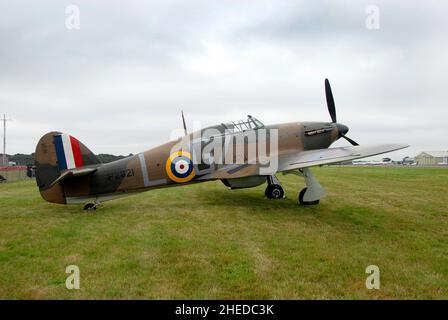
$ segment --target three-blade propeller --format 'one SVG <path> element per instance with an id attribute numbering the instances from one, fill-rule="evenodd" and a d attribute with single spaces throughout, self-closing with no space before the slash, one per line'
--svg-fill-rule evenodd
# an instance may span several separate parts
<path id="1" fill-rule="evenodd" d="M 339 136 L 343 138 L 348 141 L 348 142 L 354 146 L 360 145 L 359 144 L 345 135 L 346 132 L 348 132 L 348 128 L 345 126 L 341 124 L 337 124 L 336 110 L 333 96 L 330 84 L 328 79 L 325 79 L 325 89 L 327 105 L 329 113 L 333 123 L 337 125 L 339 132 Z"/>

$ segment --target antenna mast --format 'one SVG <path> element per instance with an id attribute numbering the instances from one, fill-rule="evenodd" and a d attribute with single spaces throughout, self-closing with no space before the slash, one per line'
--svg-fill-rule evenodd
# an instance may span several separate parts
<path id="1" fill-rule="evenodd" d="M 181 110 L 183 125 L 185 137 L 186 135 L 187 137 L 188 133 L 185 120 L 183 110 Z"/>

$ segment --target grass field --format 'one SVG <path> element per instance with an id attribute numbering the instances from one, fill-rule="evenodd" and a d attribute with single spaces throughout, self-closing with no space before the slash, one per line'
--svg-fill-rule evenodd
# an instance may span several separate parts
<path id="1" fill-rule="evenodd" d="M 161 299 L 251 298 L 294 299 L 381 299 L 448 298 L 448 169 L 436 168 L 342 167 L 322 167 L 313 170 L 328 194 L 318 206 L 300 207 L 296 204 L 297 191 L 303 187 L 304 180 L 293 175 L 279 176 L 286 190 L 287 200 L 264 200 L 264 186 L 252 189 L 227 191 L 221 181 L 153 191 L 106 203 L 95 212 L 86 213 L 78 206 L 62 206 L 45 203 L 40 197 L 33 181 L 0 184 L 0 298 L 24 299 L 135 298 Z M 81 271 L 81 290 L 65 289 L 66 265 L 78 265 Z M 377 265 L 381 272 L 381 289 L 368 291 L 365 286 L 367 265 Z"/>

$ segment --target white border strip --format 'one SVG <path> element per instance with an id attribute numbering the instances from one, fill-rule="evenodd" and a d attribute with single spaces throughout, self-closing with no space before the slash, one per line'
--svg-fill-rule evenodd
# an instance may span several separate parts
<path id="1" fill-rule="evenodd" d="M 150 185 L 147 168 L 145 159 L 143 153 L 141 153 L 137 156 L 139 156 L 140 164 L 141 164 L 141 168 L 143 179 L 144 186 L 147 187 Z"/>
<path id="2" fill-rule="evenodd" d="M 72 169 L 76 167 L 71 143 L 70 138 L 68 134 L 63 134 L 61 135 L 63 147 L 67 164 L 67 169 Z"/>

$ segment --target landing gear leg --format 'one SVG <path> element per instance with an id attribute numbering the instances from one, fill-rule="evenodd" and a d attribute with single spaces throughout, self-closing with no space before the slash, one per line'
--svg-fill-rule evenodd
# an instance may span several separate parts
<path id="1" fill-rule="evenodd" d="M 268 185 L 265 191 L 265 196 L 269 199 L 283 199 L 285 195 L 284 190 L 279 181 L 274 175 L 271 176 L 268 176 L 267 179 Z"/>
<path id="2" fill-rule="evenodd" d="M 304 205 L 313 205 L 318 204 L 321 198 L 325 196 L 325 191 L 314 176 L 312 174 L 309 168 L 299 169 L 299 175 L 304 176 L 307 187 L 301 190 L 298 196 L 298 200 L 299 204 Z"/>

